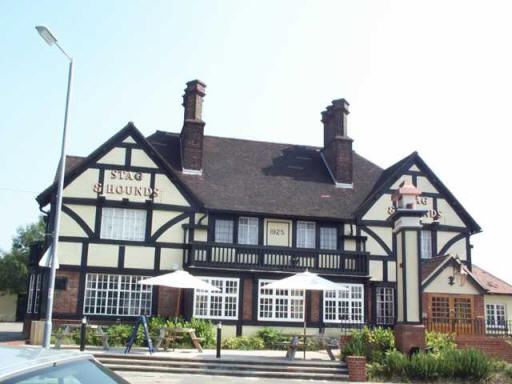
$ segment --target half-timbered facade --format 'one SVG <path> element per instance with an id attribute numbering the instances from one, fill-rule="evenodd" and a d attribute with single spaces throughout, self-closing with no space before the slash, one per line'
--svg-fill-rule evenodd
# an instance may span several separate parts
<path id="1" fill-rule="evenodd" d="M 145 138 L 131 122 L 87 157 L 68 157 L 67 162 L 58 253 L 60 266 L 57 274 L 54 319 L 79 319 L 85 316 L 94 321 L 130 321 L 138 314 L 175 316 L 177 295 L 173 289 L 141 286 L 136 282 L 144 276 L 152 276 L 182 268 L 220 288 L 221 293 L 186 291 L 179 306 L 181 315 L 223 321 L 227 334 L 253 334 L 260 326 L 299 327 L 303 320 L 303 291 L 266 289 L 266 283 L 306 268 L 345 285 L 349 290 L 308 293 L 307 321 L 310 327 L 328 329 L 339 327 L 340 323 L 361 324 L 365 322 L 393 324 L 396 318 L 396 278 L 402 267 L 396 260 L 397 241 L 389 218 L 395 209 L 390 197 L 405 180 L 414 184 L 422 192 L 416 202 L 425 209 L 419 243 L 421 257 L 424 261 L 451 254 L 471 271 L 472 265 L 470 236 L 480 231 L 479 226 L 416 152 L 384 170 L 353 151 L 347 128 L 348 103 L 342 99 L 334 101 L 322 114 L 325 144 L 322 148 L 205 136 L 201 109 L 206 86 L 197 80 L 187 84 L 184 97 L 185 117 L 181 134 L 159 131 Z M 48 243 L 33 248 L 30 268 L 27 327 L 32 319 L 44 318 L 46 311 L 47 270 L 37 264 Z M 57 188 L 54 183 L 37 197 L 37 202 L 47 213 L 50 233 Z"/>

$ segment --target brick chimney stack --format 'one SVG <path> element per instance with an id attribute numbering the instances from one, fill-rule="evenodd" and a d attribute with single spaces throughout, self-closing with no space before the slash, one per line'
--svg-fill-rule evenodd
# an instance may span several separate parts
<path id="1" fill-rule="evenodd" d="M 202 119 L 202 109 L 203 99 L 205 92 L 206 85 L 202 82 L 198 80 L 188 82 L 183 96 L 184 116 L 184 122 L 180 137 L 181 149 L 182 171 L 189 174 L 202 174 L 203 166 L 203 145 L 204 129 L 205 123 Z"/>
<path id="2" fill-rule="evenodd" d="M 322 121 L 324 125 L 324 147 L 322 151 L 322 156 L 337 187 L 346 188 L 353 188 L 353 163 L 352 140 L 347 133 L 347 117 L 349 113 L 348 107 L 349 103 L 344 99 L 333 100 L 331 105 L 326 108 L 322 113 Z"/>

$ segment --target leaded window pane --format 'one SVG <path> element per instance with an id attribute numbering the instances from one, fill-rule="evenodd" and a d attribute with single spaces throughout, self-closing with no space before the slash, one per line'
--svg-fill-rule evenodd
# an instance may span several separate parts
<path id="1" fill-rule="evenodd" d="M 145 241 L 146 220 L 147 210 L 137 209 L 113 208 L 106 207 L 102 209 L 102 216 L 100 237 L 103 239 L 126 240 L 131 241 Z"/>
<path id="2" fill-rule="evenodd" d="M 337 231 L 335 227 L 321 227 L 320 230 L 320 248 L 323 249 L 332 250 L 336 250 L 337 248 Z"/>
<path id="3" fill-rule="evenodd" d="M 297 221 L 297 248 L 315 248 L 315 222 Z"/>
<path id="4" fill-rule="evenodd" d="M 233 243 L 233 220 L 215 219 L 215 242 L 224 243 Z"/>
<path id="5" fill-rule="evenodd" d="M 432 232 L 428 230 L 423 230 L 420 232 L 421 254 L 421 258 L 425 259 L 429 259 L 432 258 Z"/>
<path id="6" fill-rule="evenodd" d="M 239 217 L 238 236 L 238 243 L 241 244 L 258 245 L 258 219 L 251 217 Z"/>

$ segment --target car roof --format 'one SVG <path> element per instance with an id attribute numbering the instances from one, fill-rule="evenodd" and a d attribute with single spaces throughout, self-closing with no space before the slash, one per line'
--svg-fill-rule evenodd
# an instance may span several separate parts
<path id="1" fill-rule="evenodd" d="M 0 368 L 0 380 L 5 378 L 38 368 L 42 368 L 48 366 L 53 365 L 53 363 L 59 363 L 83 359 L 93 359 L 92 355 L 76 351 L 62 350 L 50 350 L 39 347 L 28 347 L 0 346 L 0 361 L 2 362 Z"/>

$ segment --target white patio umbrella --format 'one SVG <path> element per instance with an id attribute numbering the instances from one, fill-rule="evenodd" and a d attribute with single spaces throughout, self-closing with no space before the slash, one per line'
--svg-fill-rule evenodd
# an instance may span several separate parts
<path id="1" fill-rule="evenodd" d="M 303 290 L 303 307 L 304 329 L 304 343 L 306 343 L 306 290 L 318 290 L 322 291 L 333 290 L 349 290 L 346 288 L 339 284 L 318 276 L 317 274 L 311 273 L 306 270 L 306 271 L 265 285 L 264 287 L 270 289 L 288 289 Z M 306 357 L 306 348 L 304 348 L 304 360 Z"/>
<path id="2" fill-rule="evenodd" d="M 177 271 L 154 277 L 138 281 L 138 284 L 145 285 L 154 285 L 178 288 L 178 296 L 176 304 L 176 316 L 178 316 L 179 304 L 181 296 L 181 289 L 197 289 L 213 291 L 220 291 L 220 289 L 198 278 L 183 270 L 177 270 Z"/>

